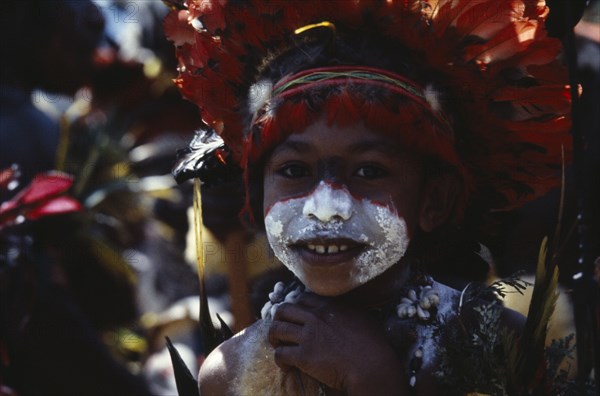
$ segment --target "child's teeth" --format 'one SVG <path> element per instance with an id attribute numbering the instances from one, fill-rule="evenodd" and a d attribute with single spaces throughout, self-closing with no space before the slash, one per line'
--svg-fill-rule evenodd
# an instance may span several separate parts
<path id="1" fill-rule="evenodd" d="M 315 252 L 319 254 L 336 254 L 340 252 L 343 252 L 348 250 L 348 245 L 320 245 L 308 244 L 307 247 L 310 250 Z"/>

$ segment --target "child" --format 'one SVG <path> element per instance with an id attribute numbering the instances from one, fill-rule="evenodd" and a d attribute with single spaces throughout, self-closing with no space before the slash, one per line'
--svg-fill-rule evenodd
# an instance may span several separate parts
<path id="1" fill-rule="evenodd" d="M 568 147 L 569 103 L 562 70 L 554 60 L 560 45 L 544 35 L 543 24 L 548 9 L 539 1 L 253 1 L 249 2 L 187 1 L 188 8 L 173 12 L 165 21 L 165 32 L 178 47 L 181 74 L 176 81 L 185 96 L 199 104 L 208 129 L 201 139 L 205 151 L 198 166 L 203 172 L 219 163 L 242 165 L 247 188 L 246 212 L 263 226 L 274 254 L 299 280 L 291 285 L 277 284 L 262 312 L 262 319 L 218 347 L 205 361 L 199 374 L 200 394 L 430 394 L 476 391 L 521 391 L 523 385 L 501 376 L 500 359 L 462 349 L 462 358 L 454 352 L 463 336 L 472 339 L 480 328 L 488 339 L 477 345 L 494 350 L 499 345 L 494 336 L 520 330 L 523 318 L 466 289 L 460 292 L 433 280 L 424 270 L 461 267 L 462 263 L 446 261 L 437 242 L 451 237 L 467 210 L 512 208 L 556 186 L 555 166 L 560 163 L 561 146 Z M 462 378 L 470 370 L 481 377 Z"/>

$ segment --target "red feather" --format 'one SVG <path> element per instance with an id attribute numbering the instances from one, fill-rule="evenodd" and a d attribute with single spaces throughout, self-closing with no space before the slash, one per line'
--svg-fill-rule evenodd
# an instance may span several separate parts
<path id="1" fill-rule="evenodd" d="M 539 24 L 535 21 L 520 21 L 506 27 L 499 32 L 487 43 L 480 45 L 474 45 L 466 49 L 464 57 L 467 62 L 471 61 L 475 61 L 479 64 L 484 65 L 500 60 L 506 59 L 526 49 L 533 41 L 539 32 Z"/>
<path id="2" fill-rule="evenodd" d="M 539 86 L 530 88 L 506 87 L 498 90 L 491 99 L 495 102 L 503 102 L 510 103 L 513 110 L 512 120 L 525 120 L 551 116 L 558 114 L 568 114 L 570 110 L 570 94 L 568 86 Z"/>
<path id="3" fill-rule="evenodd" d="M 76 199 L 66 196 L 60 196 L 47 201 L 27 212 L 25 216 L 31 220 L 36 220 L 43 217 L 51 215 L 56 215 L 75 212 L 82 210 L 82 205 Z"/>
<path id="4" fill-rule="evenodd" d="M 63 195 L 70 189 L 73 183 L 73 178 L 69 175 L 56 172 L 48 173 L 37 175 L 29 185 L 10 200 L 0 205 L 0 226 L 11 223 L 19 215 L 23 215 L 27 218 L 33 220 L 48 215 L 65 213 L 81 210 L 81 205 L 74 199 Z"/>
<path id="5" fill-rule="evenodd" d="M 61 173 L 53 172 L 51 173 L 41 174 L 36 176 L 29 186 L 16 195 L 11 201 L 15 202 L 18 205 L 27 205 L 36 202 L 42 201 L 66 192 L 73 185 L 73 176 Z"/>
<path id="6" fill-rule="evenodd" d="M 184 44 L 194 44 L 195 40 L 194 35 L 195 31 L 191 25 L 187 23 L 188 17 L 188 12 L 184 10 L 169 13 L 163 20 L 163 27 L 165 34 L 169 40 L 173 42 L 176 47 L 182 46 Z"/>
<path id="7" fill-rule="evenodd" d="M 492 4 L 486 2 L 475 5 L 460 15 L 456 22 L 456 28 L 464 36 L 474 35 L 488 40 L 507 26 L 514 22 L 523 18 L 524 10 L 524 6 L 522 2 L 518 0 L 498 0 Z"/>

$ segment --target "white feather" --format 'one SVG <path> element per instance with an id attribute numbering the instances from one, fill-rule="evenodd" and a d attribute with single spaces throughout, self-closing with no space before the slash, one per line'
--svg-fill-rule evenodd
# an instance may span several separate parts
<path id="1" fill-rule="evenodd" d="M 441 112 L 442 108 L 441 103 L 439 98 L 441 94 L 440 93 L 439 91 L 435 89 L 432 85 L 427 85 L 424 91 L 424 95 L 426 100 L 429 104 L 434 112 Z"/>
<path id="2" fill-rule="evenodd" d="M 271 97 L 273 82 L 267 79 L 263 79 L 258 81 L 250 87 L 248 95 L 248 102 L 249 110 L 250 114 L 255 114 Z"/>

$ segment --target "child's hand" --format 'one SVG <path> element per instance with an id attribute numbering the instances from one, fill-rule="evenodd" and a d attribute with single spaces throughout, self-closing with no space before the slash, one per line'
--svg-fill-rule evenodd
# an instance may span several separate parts
<path id="1" fill-rule="evenodd" d="M 269 341 L 275 349 L 275 361 L 283 370 L 295 367 L 329 387 L 335 389 L 344 390 L 350 394 L 355 393 L 402 394 L 407 385 L 404 368 L 385 336 L 382 328 L 361 309 L 310 293 L 304 293 L 298 300 L 297 304 L 282 304 L 276 311 L 269 332 Z"/>

